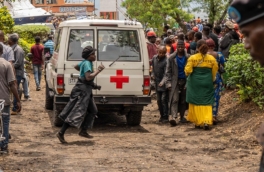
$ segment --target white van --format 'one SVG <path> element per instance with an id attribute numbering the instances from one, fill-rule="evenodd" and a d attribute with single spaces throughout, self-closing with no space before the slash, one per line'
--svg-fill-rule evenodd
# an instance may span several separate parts
<path id="1" fill-rule="evenodd" d="M 93 64 L 95 69 L 102 63 L 106 68 L 96 77 L 94 81 L 97 85 L 101 85 L 103 89 L 93 91 L 94 98 L 98 108 L 99 112 L 116 112 L 127 117 L 127 123 L 130 125 L 140 125 L 143 107 L 151 103 L 151 97 L 149 96 L 150 88 L 149 63 L 148 55 L 144 33 L 142 25 L 136 22 L 113 20 L 105 20 L 95 19 L 93 20 L 75 20 L 65 21 L 60 24 L 55 37 L 55 44 L 53 56 L 46 66 L 46 109 L 54 109 L 54 122 L 55 126 L 61 126 L 61 121 L 57 116 L 68 102 L 71 91 L 79 76 L 79 72 L 74 69 L 74 65 L 78 64 L 82 59 L 81 54 L 84 47 L 90 45 L 97 49 L 97 59 Z"/>

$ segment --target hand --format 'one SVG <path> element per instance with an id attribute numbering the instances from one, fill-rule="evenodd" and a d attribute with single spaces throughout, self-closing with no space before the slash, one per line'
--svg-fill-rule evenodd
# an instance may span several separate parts
<path id="1" fill-rule="evenodd" d="M 151 76 L 151 79 L 155 81 L 155 77 L 153 76 Z"/>
<path id="2" fill-rule="evenodd" d="M 41 65 L 41 70 L 45 69 L 44 68 L 44 65 Z"/>
<path id="3" fill-rule="evenodd" d="M 96 89 L 98 90 L 101 90 L 101 86 L 99 85 L 98 84 Z"/>
<path id="4" fill-rule="evenodd" d="M 98 69 L 100 72 L 105 69 L 105 66 L 101 63 L 98 67 Z"/>
<path id="5" fill-rule="evenodd" d="M 160 82 L 158 86 L 161 87 L 164 85 L 161 83 Z"/>
<path id="6" fill-rule="evenodd" d="M 17 102 L 17 112 L 20 112 L 21 110 L 21 103 L 19 102 Z"/>
<path id="7" fill-rule="evenodd" d="M 168 87 L 168 90 L 171 91 L 171 87 Z"/>

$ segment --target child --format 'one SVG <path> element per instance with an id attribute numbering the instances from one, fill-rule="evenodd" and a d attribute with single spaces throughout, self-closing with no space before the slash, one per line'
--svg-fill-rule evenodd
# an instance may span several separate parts
<path id="1" fill-rule="evenodd" d="M 160 46 L 158 50 L 158 54 L 154 56 L 152 60 L 152 64 L 153 70 L 151 76 L 154 82 L 155 87 L 157 96 L 157 103 L 159 108 L 160 114 L 160 118 L 159 122 L 168 122 L 168 92 L 165 85 L 166 77 L 165 75 L 167 63 L 166 53 L 167 51 L 165 46 Z"/>

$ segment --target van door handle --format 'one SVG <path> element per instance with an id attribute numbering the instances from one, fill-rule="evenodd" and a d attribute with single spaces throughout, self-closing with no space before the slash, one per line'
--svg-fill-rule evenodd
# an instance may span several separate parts
<path id="1" fill-rule="evenodd" d="M 79 78 L 80 75 L 79 74 L 75 74 L 71 73 L 71 78 Z"/>

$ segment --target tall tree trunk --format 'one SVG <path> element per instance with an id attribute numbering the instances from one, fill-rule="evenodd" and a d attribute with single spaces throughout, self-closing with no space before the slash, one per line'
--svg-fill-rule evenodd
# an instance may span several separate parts
<path id="1" fill-rule="evenodd" d="M 226 3 L 226 7 L 218 21 L 217 23 L 219 26 L 225 17 L 227 13 L 228 7 L 232 2 L 234 0 L 229 0 L 227 4 Z"/>
<path id="2" fill-rule="evenodd" d="M 209 12 L 209 23 L 213 25 L 214 23 L 217 11 L 216 12 L 217 8 L 216 10 L 216 4 L 215 6 L 214 0 L 210 0 L 209 9 L 210 9 Z"/>
<path id="3" fill-rule="evenodd" d="M 183 33 L 186 34 L 187 34 L 187 29 L 179 14 L 176 13 L 176 16 L 174 18 L 175 20 L 183 30 Z"/>

